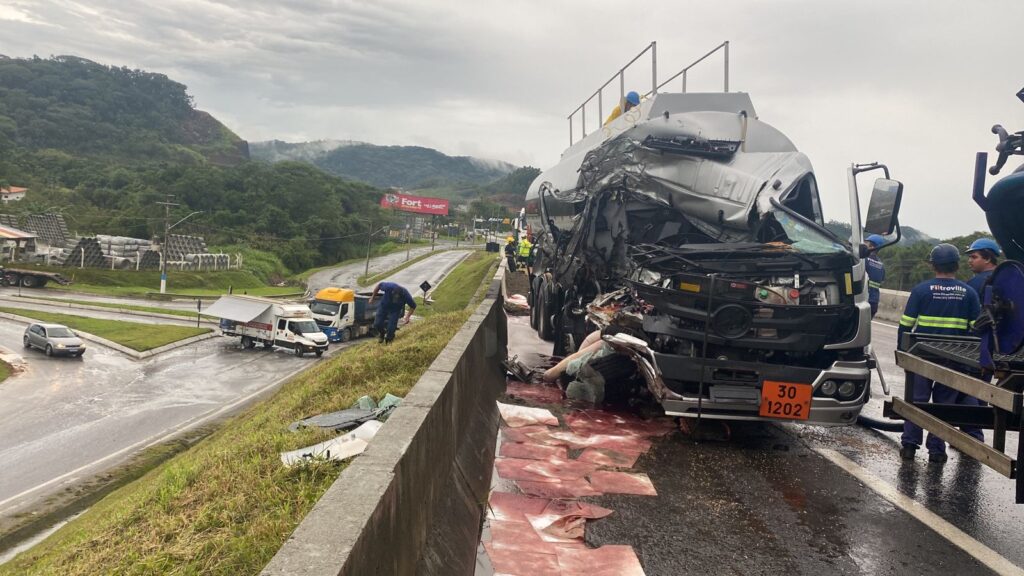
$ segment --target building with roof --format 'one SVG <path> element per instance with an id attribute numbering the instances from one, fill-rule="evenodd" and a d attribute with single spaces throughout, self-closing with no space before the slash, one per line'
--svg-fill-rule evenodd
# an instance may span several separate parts
<path id="1" fill-rule="evenodd" d="M 28 190 L 27 188 L 12 186 L 0 187 L 0 201 L 4 204 L 8 204 L 11 202 L 22 200 Z"/>
<path id="2" fill-rule="evenodd" d="M 36 235 L 24 231 L 13 227 L 0 225 L 0 253 L 2 253 L 2 259 L 6 261 L 14 261 L 21 257 L 23 258 L 35 254 L 35 243 Z"/>

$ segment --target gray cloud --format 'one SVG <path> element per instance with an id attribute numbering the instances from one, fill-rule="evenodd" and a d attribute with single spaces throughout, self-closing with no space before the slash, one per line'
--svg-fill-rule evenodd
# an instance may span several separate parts
<path id="1" fill-rule="evenodd" d="M 659 76 L 664 78 L 724 39 L 732 40 L 731 89 L 750 92 L 761 118 L 783 130 L 814 161 L 828 214 L 846 220 L 845 167 L 851 161 L 884 160 L 907 185 L 904 221 L 940 236 L 983 228 L 983 216 L 967 200 L 974 151 L 991 149 L 995 141 L 987 129 L 997 122 L 1024 129 L 1024 106 L 1012 97 L 1024 82 L 1015 53 L 1024 4 L 1016 0 L 969 3 L 941 0 L 830 2 L 807 0 L 709 2 L 652 0 L 630 4 L 603 0 L 550 3 L 465 0 L 430 4 L 411 0 L 136 0 L 6 0 L 0 7 L 0 52 L 13 56 L 73 54 L 103 62 L 161 72 L 187 85 L 198 103 L 247 139 L 353 139 L 385 144 L 430 145 L 452 154 L 469 154 L 546 167 L 555 163 L 568 138 L 567 113 L 652 39 L 658 39 Z M 721 86 L 720 60 L 714 59 L 690 77 L 690 90 L 718 90 Z M 627 76 L 629 88 L 649 89 L 650 71 L 642 66 Z M 598 121 L 596 106 L 587 110 L 592 130 Z M 605 92 L 607 102 L 617 98 L 617 88 Z"/>

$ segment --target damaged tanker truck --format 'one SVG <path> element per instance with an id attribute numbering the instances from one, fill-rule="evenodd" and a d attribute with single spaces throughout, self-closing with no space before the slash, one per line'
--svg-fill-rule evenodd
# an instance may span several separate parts
<path id="1" fill-rule="evenodd" d="M 870 315 L 863 232 L 899 235 L 897 217 L 902 187 L 881 164 L 854 165 L 848 170 L 851 238 L 839 238 L 826 228 L 811 163 L 784 134 L 759 119 L 746 93 L 668 93 L 653 91 L 638 105 L 569 147 L 558 165 L 540 174 L 528 189 L 524 211 L 538 247 L 530 293 L 531 323 L 543 338 L 555 341 L 555 354 L 568 354 L 594 329 L 613 327 L 626 335 L 606 336 L 605 341 L 637 363 L 631 377 L 641 395 L 649 392 L 671 416 L 731 419 L 786 419 L 821 425 L 852 424 L 870 395 Z M 875 183 L 865 224 L 861 219 L 856 174 L 877 169 L 886 171 Z"/>

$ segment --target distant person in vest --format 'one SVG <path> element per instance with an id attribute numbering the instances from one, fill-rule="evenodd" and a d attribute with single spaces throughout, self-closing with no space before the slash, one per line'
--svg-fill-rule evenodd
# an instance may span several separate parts
<path id="1" fill-rule="evenodd" d="M 870 306 L 872 318 L 876 315 L 880 299 L 880 289 L 885 277 L 885 271 L 883 262 L 878 257 L 877 251 L 885 242 L 883 237 L 877 234 L 869 235 L 865 242 L 869 250 L 869 254 L 865 262 L 866 273 L 868 278 L 868 301 Z"/>
<path id="2" fill-rule="evenodd" d="M 517 270 L 516 257 L 517 257 L 518 249 L 515 240 L 512 236 L 508 236 L 504 251 L 507 261 L 508 271 L 513 272 Z"/>
<path id="3" fill-rule="evenodd" d="M 935 273 L 935 277 L 914 287 L 910 294 L 898 329 L 897 346 L 902 347 L 903 333 L 910 331 L 923 333 L 962 336 L 970 335 L 973 322 L 980 312 L 980 306 L 976 292 L 965 283 L 956 279 L 960 256 L 959 251 L 953 245 L 942 243 L 932 249 L 928 259 Z M 958 391 L 919 375 L 908 372 L 906 378 L 912 378 L 912 401 L 918 403 L 931 402 L 945 404 L 957 403 Z M 901 439 L 902 446 L 900 452 L 902 459 L 913 459 L 923 440 L 923 430 L 907 419 Z M 942 464 L 947 460 L 945 441 L 930 433 L 927 440 L 930 462 Z"/>
<path id="4" fill-rule="evenodd" d="M 983 237 L 974 241 L 967 250 L 968 266 L 975 275 L 966 283 L 977 292 L 980 300 L 984 299 L 983 287 L 997 265 L 1001 251 L 998 245 L 993 239 Z"/>
<path id="5" fill-rule="evenodd" d="M 407 289 L 396 283 L 384 281 L 377 284 L 372 293 L 370 303 L 375 302 L 380 294 L 381 297 L 375 319 L 374 328 L 378 336 L 378 341 L 389 343 L 393 341 L 399 320 L 408 304 L 409 310 L 405 314 L 403 324 L 408 324 L 417 306 L 415 301 Z"/>
<path id="6" fill-rule="evenodd" d="M 532 248 L 532 244 L 528 236 L 524 235 L 519 244 L 518 251 L 518 257 L 519 263 L 523 265 L 523 267 L 529 270 L 529 258 Z"/>
<path id="7" fill-rule="evenodd" d="M 630 91 L 625 97 L 622 103 L 614 107 L 604 123 L 605 126 L 610 123 L 624 113 L 639 105 L 640 103 L 640 97 L 638 93 L 634 91 Z"/>

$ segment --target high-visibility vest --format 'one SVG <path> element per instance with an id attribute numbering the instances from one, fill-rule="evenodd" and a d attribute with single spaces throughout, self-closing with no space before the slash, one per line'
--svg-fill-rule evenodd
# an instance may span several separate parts
<path id="1" fill-rule="evenodd" d="M 529 241 L 524 239 L 521 242 L 519 246 L 519 256 L 523 257 L 527 257 L 529 256 L 532 245 Z"/>

